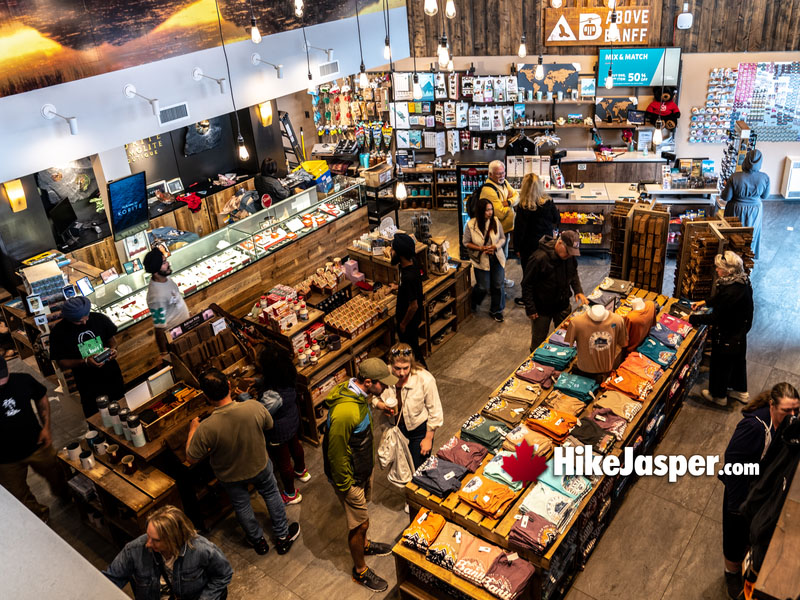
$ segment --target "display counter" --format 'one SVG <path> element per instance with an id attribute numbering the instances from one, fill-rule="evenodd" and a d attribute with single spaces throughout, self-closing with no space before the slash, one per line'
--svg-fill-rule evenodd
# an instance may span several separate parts
<path id="1" fill-rule="evenodd" d="M 520 509 L 534 484 L 526 484 L 504 512 L 491 518 L 465 502 L 457 492 L 440 497 L 412 483 L 406 485 L 406 496 L 412 520 L 420 508 L 430 510 L 482 540 L 518 555 L 533 564 L 536 570 L 524 597 L 543 599 L 563 597 L 573 578 L 584 566 L 636 476 L 593 477 L 590 490 L 578 498 L 572 513 L 545 547 L 544 551 L 538 553 L 509 541 L 509 534 L 514 523 L 521 518 Z M 702 327 L 688 333 L 678 348 L 675 359 L 644 397 L 640 397 L 641 407 L 628 423 L 624 433 L 620 434 L 610 454 L 622 458 L 625 448 L 633 448 L 636 455 L 651 453 L 676 415 L 696 379 L 707 330 Z M 471 598 L 483 598 L 486 591 L 462 579 L 454 580 L 455 575 L 425 560 L 422 554 L 397 546 L 394 551 L 397 564 L 398 585 L 402 591 L 404 585 L 425 590 L 433 596 L 411 595 L 407 597 L 457 598 L 464 594 Z M 633 296 L 663 304 L 665 312 L 676 300 L 634 288 L 627 301 Z M 553 388 L 540 391 L 524 414 L 528 414 L 547 401 L 549 395 L 558 393 Z M 516 370 L 493 391 L 490 397 L 501 396 L 507 383 L 517 374 Z M 588 419 L 595 402 L 591 399 L 577 416 Z M 491 451 L 477 472 L 493 457 Z M 552 458 L 553 451 L 549 449 L 544 458 Z M 482 404 L 474 407 L 477 414 L 482 411 Z M 468 473 L 462 482 L 466 482 L 472 477 Z"/>
<path id="2" fill-rule="evenodd" d="M 661 181 L 661 168 L 668 161 L 654 153 L 624 152 L 607 160 L 590 149 L 584 150 L 567 150 L 566 156 L 560 160 L 561 170 L 566 181 L 578 183 L 596 181 L 620 182 L 631 181 L 649 181 L 654 182 Z"/>

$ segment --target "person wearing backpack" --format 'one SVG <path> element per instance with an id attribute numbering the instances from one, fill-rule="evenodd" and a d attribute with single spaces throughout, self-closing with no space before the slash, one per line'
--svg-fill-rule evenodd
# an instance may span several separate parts
<path id="1" fill-rule="evenodd" d="M 514 226 L 516 213 L 515 208 L 519 201 L 519 195 L 511 186 L 506 179 L 505 166 L 502 161 L 496 160 L 489 163 L 488 178 L 482 187 L 480 193 L 480 198 L 488 199 L 492 203 L 494 210 L 494 215 L 499 221 L 505 234 L 505 241 L 503 250 L 505 258 L 508 259 L 509 245 Z M 504 285 L 509 288 L 514 286 L 513 280 L 504 279 Z"/>
<path id="2" fill-rule="evenodd" d="M 472 299 L 473 311 L 477 311 L 477 306 L 481 303 L 487 293 L 491 293 L 490 315 L 498 322 L 504 322 L 503 312 L 505 305 L 504 279 L 506 258 L 503 250 L 506 239 L 501 223 L 494 215 L 494 208 L 492 202 L 482 196 L 477 203 L 474 217 L 467 222 L 463 235 L 463 244 L 468 250 L 476 281 Z"/>

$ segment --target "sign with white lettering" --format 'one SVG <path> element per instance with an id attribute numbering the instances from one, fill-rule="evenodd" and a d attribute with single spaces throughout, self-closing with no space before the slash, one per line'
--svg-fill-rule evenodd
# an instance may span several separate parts
<path id="1" fill-rule="evenodd" d="M 612 12 L 616 12 L 616 24 L 620 37 L 613 40 L 614 45 L 644 45 L 648 42 L 652 8 L 645 6 L 620 7 L 613 11 L 604 6 L 580 8 L 546 8 L 545 13 L 545 46 L 568 46 L 607 45 L 612 44 Z"/>

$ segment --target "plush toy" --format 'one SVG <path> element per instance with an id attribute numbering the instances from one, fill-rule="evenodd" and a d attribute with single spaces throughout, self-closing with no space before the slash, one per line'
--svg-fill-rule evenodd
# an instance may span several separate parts
<path id="1" fill-rule="evenodd" d="M 678 106 L 675 102 L 676 88 L 672 87 L 656 87 L 654 90 L 654 101 L 649 104 L 646 110 L 646 121 L 655 125 L 659 117 L 667 129 L 674 130 L 680 117 L 680 111 Z"/>

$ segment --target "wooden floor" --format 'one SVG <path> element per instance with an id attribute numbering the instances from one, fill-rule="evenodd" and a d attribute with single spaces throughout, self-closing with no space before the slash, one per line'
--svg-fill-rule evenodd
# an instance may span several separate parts
<path id="1" fill-rule="evenodd" d="M 673 484 L 655 478 L 637 481 L 568 596 L 568 600 L 725 600 L 721 550 L 721 515 L 722 485 L 714 478 L 684 478 Z M 289 600 L 346 597 L 357 600 L 396 597 L 393 559 L 389 557 L 370 558 L 367 563 L 390 582 L 390 592 L 373 595 L 351 581 L 343 513 L 322 472 L 320 449 L 305 448 L 312 481 L 298 486 L 304 498 L 301 504 L 288 507 L 289 518 L 301 522 L 301 536 L 285 557 L 273 552 L 261 557 L 248 548 L 233 516 L 225 520 L 207 535 L 225 551 L 235 571 L 229 597 L 238 599 L 272 597 Z M 748 341 L 749 392 L 753 395 L 781 380 L 800 386 L 800 204 L 765 202 L 761 254 L 753 276 L 756 305 L 755 322 Z M 530 326 L 522 308 L 516 306 L 511 299 L 519 294 L 520 263 L 510 260 L 506 275 L 517 283 L 510 291 L 502 325 L 488 318 L 488 299 L 481 313 L 464 325 L 446 346 L 428 359 L 429 366 L 437 379 L 446 421 L 436 436 L 435 447 L 449 438 L 469 415 L 477 411 L 501 378 L 528 353 Z M 685 404 L 657 451 L 663 453 L 721 455 L 740 416 L 739 405 L 726 408 L 710 406 L 695 396 Z M 396 540 L 409 518 L 403 511 L 402 491 L 388 483 L 384 474 L 376 467 L 373 499 L 370 508 L 370 539 L 388 542 Z M 74 507 L 53 507 L 51 526 L 100 569 L 114 556 L 113 548 L 79 523 Z M 55 444 L 63 445 L 81 432 L 80 406 L 76 399 L 64 398 L 52 404 Z M 597 284 L 608 271 L 608 258 L 584 256 L 579 259 L 581 280 L 587 291 Z M 456 211 L 433 211 L 433 235 L 445 235 L 457 246 Z M 34 491 L 44 503 L 50 501 L 43 482 L 31 475 Z M 267 531 L 270 522 L 260 498 L 256 508 Z M 673 263 L 668 264 L 665 293 L 671 292 Z M 401 212 L 401 226 L 409 226 L 411 211 Z M 704 371 L 697 391 L 707 383 Z M 11 370 L 25 368 L 16 360 Z"/>

